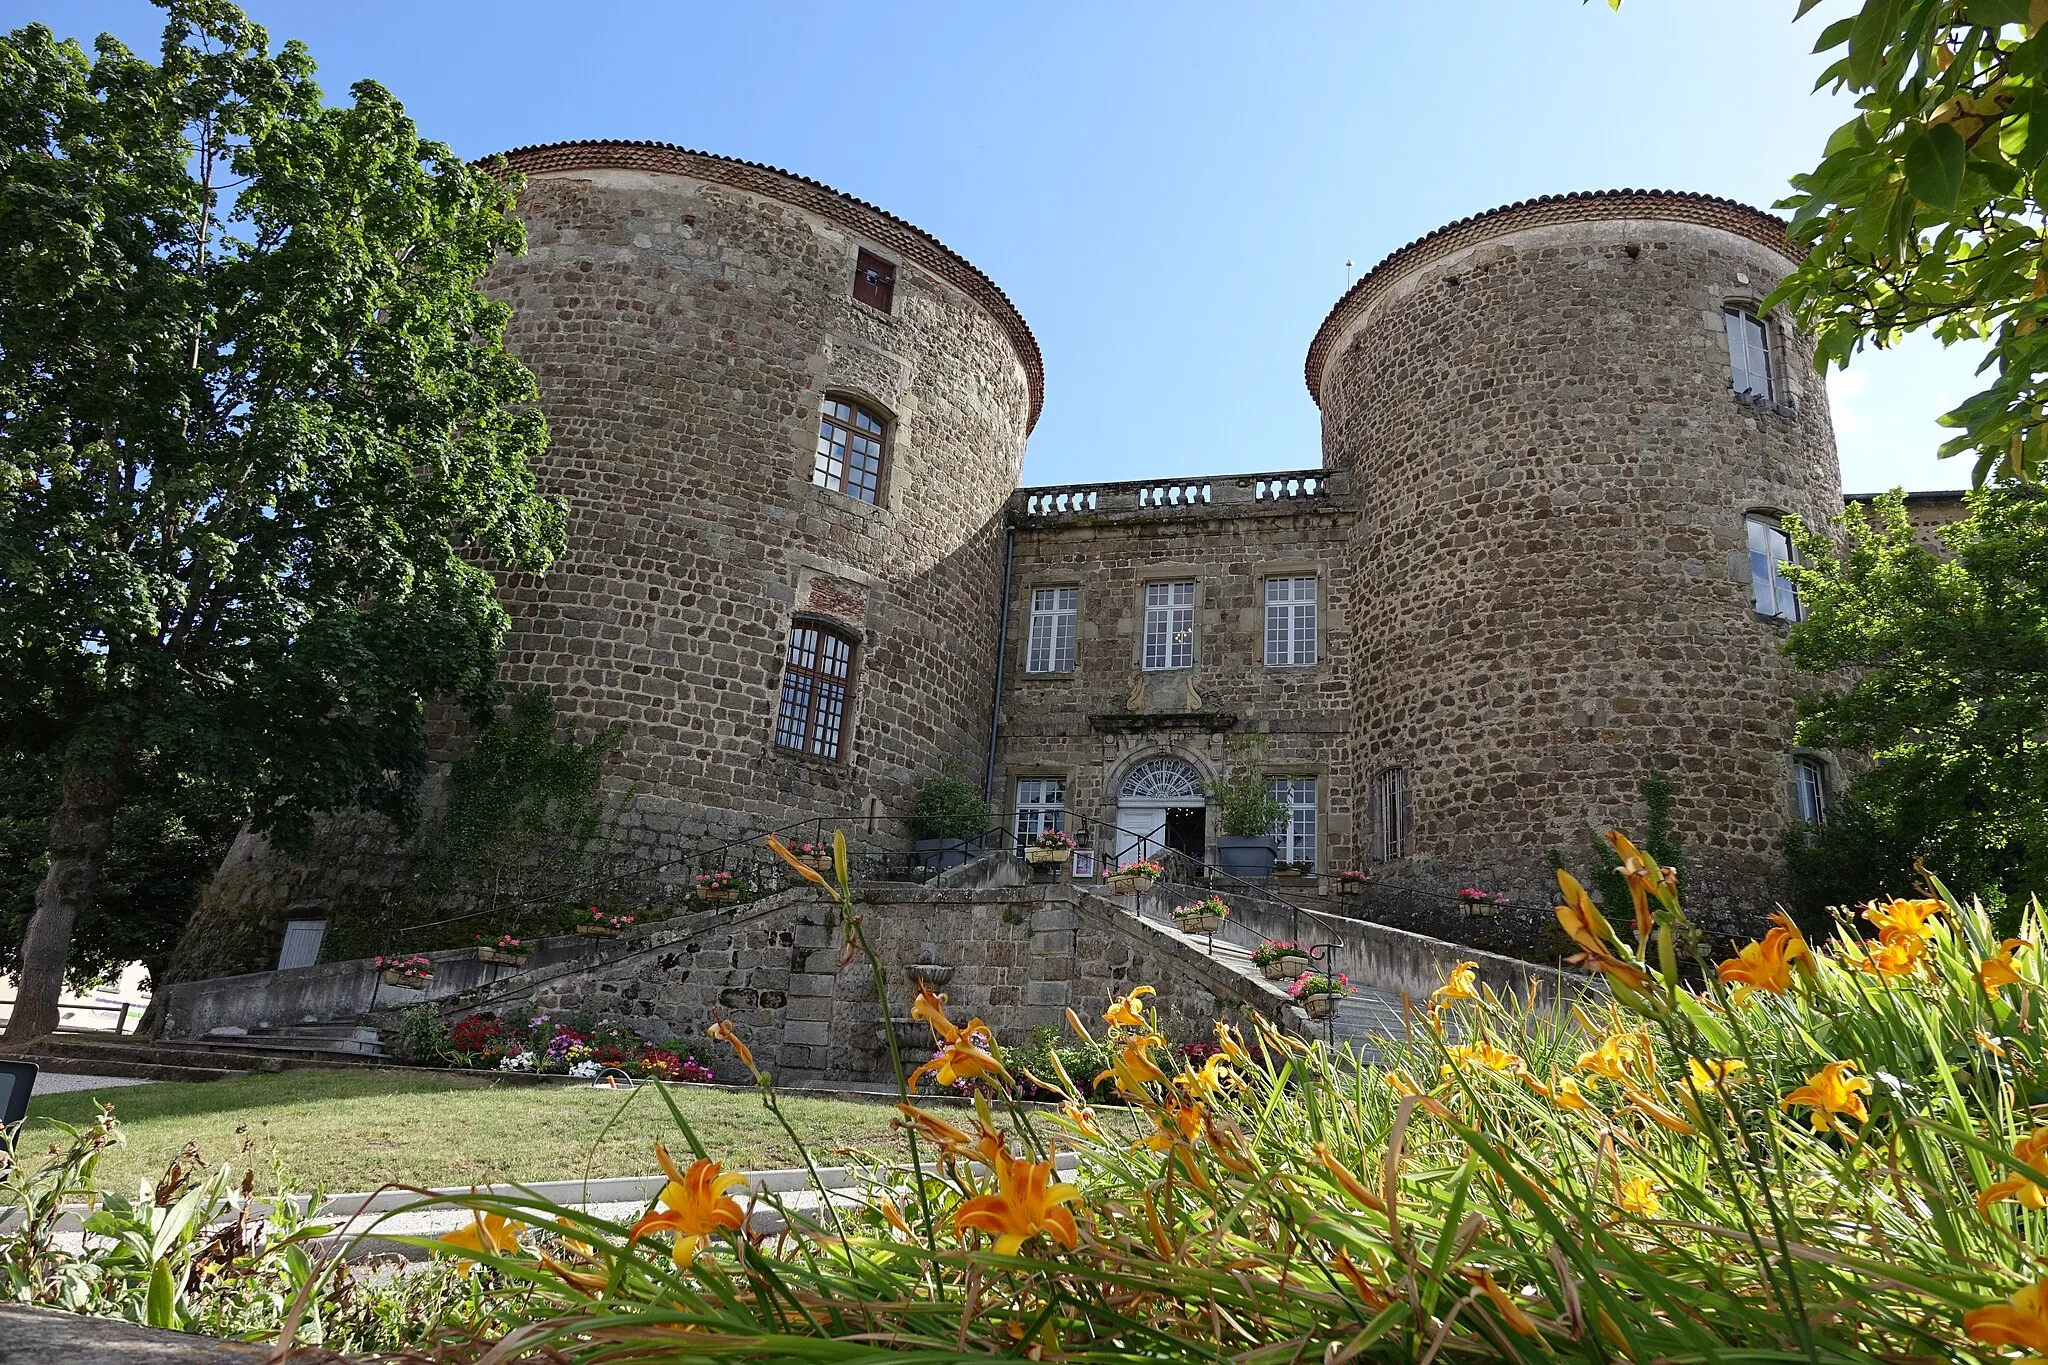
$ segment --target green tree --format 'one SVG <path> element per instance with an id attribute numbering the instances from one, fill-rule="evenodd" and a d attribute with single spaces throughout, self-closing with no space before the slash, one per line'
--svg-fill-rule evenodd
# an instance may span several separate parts
<path id="1" fill-rule="evenodd" d="M 1802 670 L 1846 681 L 1801 700 L 1797 733 L 1799 744 L 1869 755 L 1875 764 L 1856 777 L 1827 826 L 1800 834 L 1788 847 L 1795 880 L 1810 908 L 1898 889 L 1916 857 L 1952 884 L 2015 899 L 2048 890 L 2048 489 L 2012 486 L 1972 493 L 1969 516 L 1941 532 L 1951 556 L 1939 556 L 1918 542 L 1897 491 L 1844 515 L 1841 545 L 1828 533 L 1794 528 L 1802 564 L 1788 570 L 1801 594 L 1805 617 L 1790 631 L 1786 651 Z"/>
<path id="2" fill-rule="evenodd" d="M 1816 168 L 1793 179 L 1791 235 L 1810 249 L 1804 263 L 1783 281 L 1769 302 L 1787 301 L 1815 328 L 1820 362 L 1844 365 L 1867 342 L 1883 348 L 1908 333 L 1928 329 L 1943 342 L 1988 340 L 1987 385 L 1940 419 L 1958 432 L 1940 453 L 1974 455 L 1976 479 L 2037 480 L 2048 452 L 2048 267 L 2048 209 L 2041 172 L 2048 159 L 2048 7 L 2037 0 L 1866 0 L 1859 10 L 1826 26 L 1815 51 L 1839 54 L 1820 81 L 1855 95 L 1858 114 L 1832 135 Z M 1802 18 L 1819 1 L 1798 0 Z"/>
<path id="3" fill-rule="evenodd" d="M 319 812 L 365 806 L 409 826 L 425 761 L 423 699 L 445 694 L 487 707 L 505 621 L 483 563 L 539 571 L 562 542 L 562 509 L 537 494 L 528 464 L 547 439 L 531 376 L 501 346 L 507 310 L 474 287 L 497 255 L 523 247 L 510 185 L 423 139 L 387 91 L 362 81 L 346 107 L 326 107 L 302 45 L 279 48 L 226 0 L 161 0 L 168 15 L 160 61 L 145 61 L 103 35 L 91 56 L 38 24 L 0 39 L 0 725 L 50 761 L 57 791 L 9 1038 L 52 1028 L 73 925 L 94 900 L 119 814 L 149 773 L 174 772 L 244 796 L 254 826 L 291 845 Z"/>

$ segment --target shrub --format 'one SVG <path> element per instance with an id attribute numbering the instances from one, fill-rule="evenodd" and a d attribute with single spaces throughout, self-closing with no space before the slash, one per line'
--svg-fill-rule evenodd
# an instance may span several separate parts
<path id="1" fill-rule="evenodd" d="M 920 789 L 907 820 L 912 837 L 919 840 L 939 839 L 976 840 L 989 830 L 991 818 L 989 808 L 978 789 L 959 777 L 949 775 L 930 779 Z"/>
<path id="2" fill-rule="evenodd" d="M 1261 734 L 1241 737 L 1229 745 L 1229 766 L 1224 777 L 1207 788 L 1208 799 L 1217 809 L 1218 829 L 1224 837 L 1272 837 L 1287 818 L 1287 809 L 1272 793 L 1272 780 L 1265 767 L 1272 757 L 1271 739 Z"/>
<path id="3" fill-rule="evenodd" d="M 442 1061 L 450 1049 L 450 1034 L 437 1009 L 431 1005 L 421 1004 L 410 1008 L 401 1016 L 392 1048 L 393 1054 L 402 1061 L 418 1065 L 428 1065 Z"/>

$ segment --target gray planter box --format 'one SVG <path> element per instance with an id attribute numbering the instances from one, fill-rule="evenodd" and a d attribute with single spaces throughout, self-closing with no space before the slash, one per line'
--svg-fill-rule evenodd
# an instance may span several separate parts
<path id="1" fill-rule="evenodd" d="M 1219 870 L 1227 875 L 1249 880 L 1267 879 L 1271 876 L 1277 856 L 1277 840 L 1270 837 L 1223 836 L 1218 839 L 1217 858 Z"/>

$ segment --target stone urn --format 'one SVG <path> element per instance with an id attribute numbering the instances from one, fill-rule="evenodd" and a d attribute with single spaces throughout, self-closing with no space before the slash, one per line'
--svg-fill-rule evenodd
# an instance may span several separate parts
<path id="1" fill-rule="evenodd" d="M 926 963 L 911 963 L 906 969 L 913 983 L 921 988 L 936 992 L 948 983 L 956 969 L 949 965 Z"/>

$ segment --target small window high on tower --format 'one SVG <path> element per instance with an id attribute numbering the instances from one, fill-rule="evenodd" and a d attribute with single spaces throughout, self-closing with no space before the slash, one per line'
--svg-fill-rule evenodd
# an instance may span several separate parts
<path id="1" fill-rule="evenodd" d="M 895 265 L 864 249 L 858 253 L 853 291 L 853 298 L 886 313 L 892 311 Z"/>

